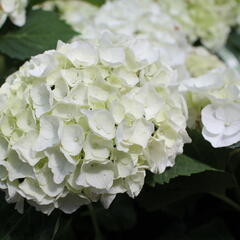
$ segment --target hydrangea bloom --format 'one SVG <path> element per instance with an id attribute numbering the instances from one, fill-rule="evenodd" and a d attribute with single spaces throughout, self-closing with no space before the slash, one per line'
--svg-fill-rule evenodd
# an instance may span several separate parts
<path id="1" fill-rule="evenodd" d="M 151 49 L 147 40 L 131 39 L 121 36 L 105 33 L 100 40 L 93 44 L 86 41 L 79 41 L 69 44 L 59 43 L 56 50 L 49 51 L 34 57 L 23 65 L 19 71 L 10 76 L 0 90 L 1 111 L 0 138 L 0 187 L 6 191 L 7 201 L 12 202 L 17 202 L 17 207 L 21 208 L 24 199 L 41 211 L 48 214 L 56 207 L 67 213 L 71 213 L 84 204 L 100 200 L 106 208 L 111 204 L 116 194 L 126 192 L 129 196 L 134 197 L 138 195 L 144 183 L 145 170 L 162 173 L 169 166 L 173 166 L 176 155 L 182 152 L 183 144 L 189 140 L 186 130 L 187 111 L 184 99 L 175 87 L 167 83 L 176 78 L 173 70 L 160 62 L 157 53 Z M 141 51 L 147 47 L 150 51 Z"/>
<path id="2" fill-rule="evenodd" d="M 114 1 L 109 1 L 98 9 L 82 2 L 74 3 L 76 1 L 69 1 L 58 3 L 59 8 L 62 13 L 63 18 L 77 30 L 81 33 L 80 38 L 83 39 L 96 39 L 99 34 L 107 29 L 115 33 L 128 35 L 129 36 L 137 36 L 143 39 L 147 39 L 157 48 L 160 53 L 162 61 L 172 66 L 182 64 L 190 47 L 187 41 L 185 34 L 178 23 L 160 9 L 159 5 L 149 0 L 118 0 Z M 79 4 L 78 8 L 74 5 Z"/>
<path id="3" fill-rule="evenodd" d="M 228 146 L 240 141 L 240 104 L 232 103 L 231 104 L 217 105 L 211 104 L 205 107 L 202 111 L 202 121 L 204 125 L 203 132 L 203 136 L 215 147 L 223 147 Z"/>
<path id="4" fill-rule="evenodd" d="M 212 55 L 202 48 L 197 48 L 189 55 L 186 61 L 186 65 L 189 75 L 185 80 L 181 82 L 179 89 L 185 93 L 188 106 L 189 114 L 188 126 L 192 128 L 202 128 L 201 124 L 203 124 L 203 136 L 215 147 L 219 147 L 228 146 L 239 141 L 240 141 L 240 136 L 237 131 L 240 131 L 240 126 L 237 122 L 237 110 L 240 103 L 240 75 L 238 71 L 227 67 L 216 56 Z"/>
<path id="5" fill-rule="evenodd" d="M 158 0 L 159 4 L 172 16 L 180 23 L 185 30 L 191 40 L 194 41 L 198 38 L 202 39 L 203 44 L 210 48 L 216 49 L 221 48 L 224 44 L 227 38 L 230 31 L 230 27 L 236 23 L 239 10 L 239 0 L 187 0 L 177 0 L 179 1 L 171 0 Z"/>
<path id="6" fill-rule="evenodd" d="M 224 67 L 224 63 L 215 55 L 212 54 L 202 47 L 195 47 L 194 49 L 193 47 L 187 56 L 185 63 L 185 65 L 191 77 L 198 77 L 207 73 L 212 70 L 216 69 L 217 68 Z"/>
<path id="7" fill-rule="evenodd" d="M 26 11 L 25 11 L 27 4 L 28 0 L 0 0 L 0 27 L 3 25 L 7 18 L 8 16 L 12 22 L 16 25 L 18 26 L 22 26 L 25 24 L 26 18 Z"/>
<path id="8" fill-rule="evenodd" d="M 54 8 L 57 8 L 61 15 L 64 20 L 73 27 L 75 31 L 77 31 L 81 33 L 84 28 L 91 23 L 91 21 L 98 9 L 98 7 L 97 7 L 92 4 L 79 0 L 60 0 L 62 1 L 56 0 L 50 0 L 52 1 L 47 1 L 40 5 L 39 7 L 45 10 L 54 10 Z"/>

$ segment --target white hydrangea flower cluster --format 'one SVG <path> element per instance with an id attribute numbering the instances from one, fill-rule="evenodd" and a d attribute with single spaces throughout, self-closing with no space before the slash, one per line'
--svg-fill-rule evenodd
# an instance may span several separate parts
<path id="1" fill-rule="evenodd" d="M 187 110 L 185 100 L 175 87 L 170 84 L 177 76 L 175 71 L 159 61 L 158 53 L 150 45 L 146 40 L 132 39 L 107 32 L 94 44 L 84 41 L 77 41 L 70 44 L 59 43 L 57 49 L 49 51 L 34 57 L 23 65 L 20 70 L 9 77 L 6 82 L 0 89 L 1 112 L 0 119 L 0 188 L 5 189 L 8 202 L 17 202 L 17 206 L 20 210 L 24 199 L 41 211 L 49 215 L 56 207 L 67 213 L 71 213 L 84 204 L 100 200 L 105 207 L 109 206 L 117 194 L 126 192 L 129 196 L 134 197 L 138 195 L 144 183 L 145 172 L 147 169 L 155 173 L 162 173 L 166 167 L 174 165 L 176 155 L 182 152 L 184 143 L 190 141 L 186 132 Z"/>
<path id="2" fill-rule="evenodd" d="M 22 26 L 25 24 L 26 18 L 26 8 L 28 1 L 29 0 L 0 0 L 0 27 L 3 25 L 7 18 L 8 16 L 12 22 L 16 25 L 18 26 Z"/>
<path id="3" fill-rule="evenodd" d="M 37 7 L 43 8 L 41 9 L 45 10 L 49 10 L 53 11 L 55 7 L 60 12 L 62 19 L 64 19 L 68 24 L 72 26 L 74 30 L 81 33 L 84 28 L 91 23 L 92 20 L 98 10 L 98 7 L 86 2 L 79 0 L 50 0 L 52 1 L 47 1 Z"/>
<path id="4" fill-rule="evenodd" d="M 163 11 L 160 8 L 158 4 L 150 0 L 117 0 L 106 2 L 103 6 L 98 9 L 88 5 L 80 7 L 83 3 L 78 2 L 79 6 L 78 8 L 70 1 L 62 2 L 62 6 L 60 8 L 63 17 L 68 23 L 72 25 L 75 30 L 79 31 L 81 35 L 75 39 L 88 39 L 95 40 L 101 33 L 107 29 L 115 33 L 128 35 L 129 36 L 136 36 L 143 39 L 148 39 L 152 45 L 156 46 L 161 56 L 161 60 L 167 64 L 173 66 L 183 64 L 187 53 L 191 47 L 188 43 L 184 32 L 180 25 Z"/>
<path id="5" fill-rule="evenodd" d="M 216 50 L 224 46 L 227 38 L 230 31 L 231 26 L 237 24 L 239 13 L 239 9 L 240 5 L 238 0 L 187 0 L 177 0 L 179 1 L 171 0 L 157 0 L 160 6 L 168 12 L 172 17 L 178 21 L 185 30 L 189 37 L 191 41 L 195 41 L 198 37 L 201 39 L 203 44 L 209 48 Z"/>
<path id="6" fill-rule="evenodd" d="M 223 147 L 232 145 L 240 140 L 240 75 L 237 70 L 226 67 L 223 62 L 216 58 L 216 56 L 210 54 L 204 49 L 200 48 L 195 50 L 192 54 L 190 54 L 186 64 L 188 70 L 191 75 L 181 83 L 179 89 L 186 93 L 186 97 L 189 111 L 189 117 L 188 126 L 192 128 L 202 128 L 201 123 L 203 124 L 203 128 L 202 132 L 205 139 L 209 141 L 214 147 Z"/>

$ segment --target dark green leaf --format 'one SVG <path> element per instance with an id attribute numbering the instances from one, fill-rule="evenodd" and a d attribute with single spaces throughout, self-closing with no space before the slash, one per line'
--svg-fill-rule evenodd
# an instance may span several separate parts
<path id="1" fill-rule="evenodd" d="M 58 223 L 55 227 L 55 230 L 53 236 L 51 240 L 75 240 L 76 238 L 74 232 L 72 228 L 72 218 L 68 218 L 66 219 L 63 218 L 59 219 Z"/>
<path id="2" fill-rule="evenodd" d="M 164 208 L 169 205 L 193 195 L 203 193 L 207 193 L 211 194 L 214 193 L 225 196 L 227 189 L 237 188 L 238 187 L 236 182 L 232 175 L 228 173 L 218 172 L 213 171 L 211 172 L 207 171 L 202 173 L 192 175 L 189 177 L 181 177 L 175 178 L 168 184 L 158 185 L 154 188 L 146 186 L 140 194 L 138 198 L 140 205 L 149 211 L 153 211 Z"/>
<path id="3" fill-rule="evenodd" d="M 240 147 L 240 142 L 238 142 L 234 144 L 228 147 L 231 149 L 239 149 Z"/>
<path id="4" fill-rule="evenodd" d="M 173 167 L 169 168 L 163 173 L 154 175 L 154 180 L 155 182 L 160 184 L 169 183 L 170 180 L 179 176 L 190 176 L 193 174 L 200 173 L 206 171 L 218 171 L 218 170 L 206 164 L 189 157 L 183 154 L 178 156 L 177 156 L 175 165 Z"/>
<path id="5" fill-rule="evenodd" d="M 76 33 L 72 29 L 69 25 L 67 25 L 64 21 L 59 19 L 59 17 L 56 13 L 48 11 L 36 10 L 38 11 L 31 11 L 27 18 L 27 22 L 23 27 L 16 31 L 9 32 L 5 35 L 0 37 L 0 51 L 5 54 L 13 58 L 22 60 L 26 59 L 43 52 L 43 51 L 55 48 L 58 40 L 61 40 L 65 42 L 69 41 Z"/>
<path id="6" fill-rule="evenodd" d="M 132 228 L 136 223 L 136 213 L 133 205 L 133 201 L 128 197 L 125 195 L 119 195 L 114 201 L 108 210 L 101 208 L 97 211 L 96 211 L 99 224 L 105 229 L 109 230 L 110 231 L 121 231 Z"/>
<path id="7" fill-rule="evenodd" d="M 94 5 L 99 6 L 103 5 L 106 1 L 107 0 L 82 0 L 84 1 Z"/>
<path id="8" fill-rule="evenodd" d="M 185 144 L 184 149 L 184 154 L 185 154 L 190 157 L 208 165 L 215 169 L 226 170 L 226 166 L 228 162 L 229 154 L 232 150 L 225 148 L 213 148 L 210 143 L 205 140 L 200 132 L 196 130 L 192 129 L 188 129 L 188 133 L 192 141 L 190 144 Z"/>
<path id="9" fill-rule="evenodd" d="M 28 5 L 31 7 L 35 5 L 40 4 L 48 0 L 30 0 Z"/>
<path id="10" fill-rule="evenodd" d="M 234 240 L 233 236 L 230 234 L 229 230 L 222 219 L 214 219 L 209 223 L 201 226 L 197 228 L 190 232 L 189 237 L 189 239 L 194 240 L 203 240 L 201 239 L 208 240 Z"/>
<path id="11" fill-rule="evenodd" d="M 240 59 L 240 45 L 239 43 L 240 39 L 240 35 L 238 31 L 239 30 L 234 30 L 236 31 L 232 31 L 231 35 L 230 33 L 226 46 L 228 50 L 229 49 L 231 53 L 233 53 L 238 59 L 239 61 Z"/>
<path id="12" fill-rule="evenodd" d="M 222 219 L 213 219 L 213 220 L 206 224 L 200 226 L 189 232 L 185 232 L 187 231 L 182 227 L 178 225 L 176 226 L 171 226 L 167 229 L 165 234 L 156 240 L 176 240 L 174 239 L 183 240 L 231 240 L 235 240 L 229 231 L 229 230 Z"/>
<path id="13" fill-rule="evenodd" d="M 59 220 L 59 212 L 55 211 L 51 216 L 47 216 L 35 211 L 31 206 L 27 206 L 24 213 L 20 214 L 14 209 L 14 205 L 6 203 L 3 192 L 0 192 L 0 240 L 52 240 L 52 236 L 54 235 L 54 228 Z M 72 240 L 71 237 L 67 239 Z"/>

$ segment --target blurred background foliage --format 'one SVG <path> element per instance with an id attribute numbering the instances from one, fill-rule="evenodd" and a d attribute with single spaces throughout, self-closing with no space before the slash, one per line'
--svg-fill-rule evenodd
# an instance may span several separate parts
<path id="1" fill-rule="evenodd" d="M 228 148 L 214 149 L 202 137 L 200 133 L 195 130 L 188 130 L 193 142 L 185 146 L 184 153 L 177 158 L 175 166 L 158 175 L 147 174 L 146 183 L 140 195 L 134 200 L 124 195 L 119 195 L 107 211 L 99 203 L 83 207 L 71 216 L 56 210 L 49 217 L 37 212 L 31 207 L 26 204 L 24 214 L 20 214 L 10 205 L 5 202 L 4 193 L 0 192 L 0 240 L 83 240 L 98 239 L 107 240 L 120 239 L 189 240 L 227 240 L 240 239 L 240 149 L 238 145 Z M 17 28 L 8 21 L 0 31 L 0 85 L 4 82 L 7 76 L 15 71 L 28 59 L 32 56 L 55 47 L 57 40 L 68 41 L 76 34 L 65 22 L 61 20 L 57 13 L 38 10 L 32 11 L 30 7 L 44 0 L 31 0 L 28 12 L 27 23 L 23 28 Z M 234 29 L 227 42 L 227 47 L 240 61 L 240 34 Z M 105 2 L 102 0 L 86 0 L 98 6 Z"/>

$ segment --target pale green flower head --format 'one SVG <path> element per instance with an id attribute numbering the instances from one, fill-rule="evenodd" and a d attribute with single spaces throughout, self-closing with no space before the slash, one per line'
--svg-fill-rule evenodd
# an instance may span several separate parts
<path id="1" fill-rule="evenodd" d="M 187 55 L 186 62 L 185 61 L 186 67 L 192 77 L 197 77 L 207 73 L 208 72 L 214 69 L 225 66 L 224 65 L 224 64 L 217 56 L 212 54 L 202 47 L 196 47 L 198 48 L 193 48 L 191 52 Z"/>
<path id="2" fill-rule="evenodd" d="M 109 207 L 117 194 L 126 192 L 131 198 L 137 196 L 143 187 L 146 169 L 156 173 L 163 173 L 167 167 L 173 166 L 176 155 L 182 153 L 184 143 L 190 141 L 186 131 L 186 123 L 188 115 L 185 101 L 183 97 L 177 90 L 175 84 L 177 72 L 170 67 L 162 63 L 154 49 L 148 41 L 116 35 L 106 31 L 101 37 L 93 42 L 79 41 L 68 44 L 59 42 L 56 50 L 52 50 L 36 56 L 22 66 L 19 71 L 10 76 L 0 90 L 0 174 L 1 186 L 8 195 L 8 201 L 17 201 L 18 205 L 24 199 L 44 213 L 50 214 L 56 207 L 67 213 L 72 213 L 82 205 L 100 200 L 105 207 Z"/>
<path id="3" fill-rule="evenodd" d="M 35 7 L 50 11 L 54 10 L 56 7 L 58 11 L 59 11 L 61 16 L 66 22 L 72 26 L 75 31 L 80 32 L 88 25 L 90 24 L 92 19 L 95 15 L 98 10 L 98 7 L 84 1 L 80 0 L 49 0 L 51 1 L 46 1 L 43 3 Z"/>
<path id="4" fill-rule="evenodd" d="M 214 49 L 220 48 L 224 45 L 230 31 L 231 26 L 237 23 L 238 12 L 239 6 L 239 1 L 235 0 L 177 0 L 179 1 L 171 0 L 158 0 L 158 3 L 172 16 L 178 21 L 185 30 L 188 35 L 190 40 L 194 41 L 199 38 L 201 39 L 203 44 L 208 47 Z"/>
<path id="5" fill-rule="evenodd" d="M 28 1 L 29 0 L 0 0 L 0 27 L 2 26 L 8 17 L 10 18 L 11 22 L 17 26 L 22 26 L 25 24 L 26 18 L 26 8 Z"/>
<path id="6" fill-rule="evenodd" d="M 108 1 L 99 8 L 94 7 L 80 1 L 74 1 L 55 1 L 55 3 L 59 8 L 63 18 L 77 31 L 82 34 L 73 39 L 89 39 L 94 41 L 101 33 L 107 29 L 117 34 L 123 34 L 129 36 L 136 36 L 141 39 L 147 39 L 156 49 L 155 51 L 159 52 L 161 57 L 161 61 L 171 66 L 183 64 L 187 53 L 190 47 L 182 27 L 158 5 L 158 4 L 151 0 L 124 0 Z M 106 58 L 108 57 L 109 53 L 105 49 L 104 53 Z M 119 57 L 120 58 L 119 49 L 114 49 Z M 121 59 L 115 59 L 116 65 Z M 144 46 L 144 51 L 151 51 Z"/>
<path id="7" fill-rule="evenodd" d="M 216 57 L 210 54 L 205 49 L 199 48 L 193 50 L 192 54 L 189 55 L 186 62 L 186 67 L 190 74 L 181 83 L 178 90 L 185 92 L 185 98 L 187 102 L 189 112 L 188 127 L 201 129 L 205 139 L 211 143 L 213 147 L 222 147 L 229 146 L 239 141 L 240 141 L 240 127 L 238 114 L 240 101 L 240 73 L 235 69 L 228 67 Z"/>

